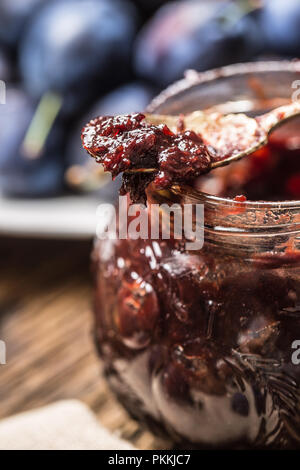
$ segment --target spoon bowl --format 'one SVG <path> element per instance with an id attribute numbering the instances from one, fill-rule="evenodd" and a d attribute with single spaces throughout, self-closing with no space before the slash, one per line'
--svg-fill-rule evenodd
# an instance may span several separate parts
<path id="1" fill-rule="evenodd" d="M 267 144 L 269 135 L 278 127 L 294 117 L 300 115 L 300 102 L 296 101 L 284 106 L 276 108 L 269 112 L 254 118 L 250 117 L 243 113 L 222 115 L 220 112 L 200 111 L 196 111 L 190 114 L 177 116 L 150 114 L 146 114 L 146 122 L 157 126 L 163 124 L 168 126 L 172 132 L 176 133 L 186 130 L 194 131 L 201 136 L 205 144 L 210 147 L 213 153 L 212 169 L 227 165 L 232 162 L 240 159 L 254 152 Z"/>

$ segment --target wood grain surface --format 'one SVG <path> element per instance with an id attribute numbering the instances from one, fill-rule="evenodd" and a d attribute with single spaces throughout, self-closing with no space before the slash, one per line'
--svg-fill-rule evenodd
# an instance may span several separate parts
<path id="1" fill-rule="evenodd" d="M 162 441 L 141 428 L 139 424 L 131 419 L 117 402 L 100 373 L 101 364 L 96 355 L 91 335 L 92 325 L 92 314 L 91 310 L 92 296 L 89 262 L 91 243 L 85 242 L 8 239 L 0 237 L 0 339 L 6 341 L 7 353 L 7 365 L 0 365 L 0 419 L 27 410 L 48 404 L 59 399 L 77 398 L 87 403 L 96 414 L 101 423 L 141 449 L 155 449 L 168 448 L 170 444 Z"/>

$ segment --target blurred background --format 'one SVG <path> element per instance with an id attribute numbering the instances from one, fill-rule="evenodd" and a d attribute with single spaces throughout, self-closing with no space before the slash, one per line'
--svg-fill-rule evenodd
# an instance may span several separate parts
<path id="1" fill-rule="evenodd" d="M 99 383 L 99 366 L 91 340 L 91 283 L 89 278 L 91 241 L 95 232 L 94 220 L 96 205 L 103 200 L 113 200 L 117 195 L 118 181 L 112 183 L 110 179 L 81 148 L 80 132 L 83 125 L 95 115 L 109 115 L 143 110 L 155 95 L 171 83 L 181 78 L 187 69 L 205 70 L 237 62 L 300 57 L 300 0 L 180 0 L 176 1 L 150 0 L 0 0 L 0 78 L 6 87 L 6 103 L 0 105 L 0 338 L 7 343 L 7 365 L 0 368 L 0 418 L 63 398 L 79 398 L 87 403 L 110 429 L 122 429 L 123 435 L 142 448 L 152 448 L 150 436 L 141 435 L 113 400 L 104 383 Z"/>
<path id="2" fill-rule="evenodd" d="M 124 113 L 143 110 L 150 100 L 163 88 L 182 77 L 186 69 L 194 68 L 200 71 L 236 62 L 285 57 L 296 57 L 300 55 L 300 2 L 296 0 L 180 0 L 172 2 L 156 0 L 0 0 L 0 79 L 6 83 L 6 104 L 0 106 L 0 190 L 6 197 L 37 198 L 94 191 L 107 184 L 109 177 L 81 150 L 80 131 L 84 123 L 96 115 Z M 108 198 L 116 192 L 116 186 L 109 185 L 102 194 Z"/>

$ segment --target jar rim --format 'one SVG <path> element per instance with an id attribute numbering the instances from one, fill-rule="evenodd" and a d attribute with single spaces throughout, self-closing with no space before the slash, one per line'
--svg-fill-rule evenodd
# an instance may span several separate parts
<path id="1" fill-rule="evenodd" d="M 283 251 L 292 247 L 300 253 L 298 245 L 298 239 L 300 231 L 300 201 L 284 201 L 280 202 L 250 201 L 241 202 L 232 199 L 219 197 L 204 193 L 188 186 L 173 185 L 170 192 L 181 199 L 180 204 L 203 205 L 204 213 L 203 227 L 206 241 L 222 248 L 241 253 L 251 253 Z"/>
<path id="2" fill-rule="evenodd" d="M 222 207 L 227 208 L 231 207 L 232 208 L 236 207 L 237 208 L 243 207 L 246 209 L 252 210 L 254 209 L 260 211 L 273 210 L 282 211 L 290 209 L 296 210 L 298 208 L 300 212 L 300 200 L 267 201 L 260 201 L 246 200 L 242 202 L 231 198 L 222 197 L 213 195 L 200 191 L 189 186 L 184 186 L 174 185 L 171 189 L 171 191 L 178 195 L 184 195 L 200 203 L 207 203 L 210 205 L 220 208 Z"/>
<path id="3" fill-rule="evenodd" d="M 283 72 L 300 73 L 300 59 L 295 59 L 291 60 L 279 60 L 238 63 L 202 72 L 198 72 L 195 70 L 187 70 L 182 79 L 175 82 L 169 86 L 152 100 L 146 109 L 146 112 L 155 113 L 159 107 L 164 104 L 167 100 L 175 97 L 182 92 L 187 91 L 195 86 L 230 77 L 252 73 Z M 279 211 L 290 210 L 300 210 L 300 200 L 267 201 L 247 200 L 242 203 L 231 198 L 226 198 L 212 195 L 199 191 L 185 185 L 185 191 L 189 188 L 190 196 L 194 197 L 199 201 L 220 207 L 241 207 L 241 203 L 245 209 L 263 211 L 270 209 Z"/>
<path id="4" fill-rule="evenodd" d="M 186 91 L 194 86 L 200 85 L 225 78 L 251 73 L 282 72 L 300 73 L 300 59 L 295 59 L 291 60 L 284 60 L 262 61 L 238 63 L 208 70 L 203 72 L 199 72 L 193 69 L 186 70 L 183 78 L 175 82 L 167 87 L 152 100 L 146 108 L 146 112 L 151 113 L 155 113 L 158 107 L 165 103 L 166 100 L 174 97 L 181 92 Z"/>

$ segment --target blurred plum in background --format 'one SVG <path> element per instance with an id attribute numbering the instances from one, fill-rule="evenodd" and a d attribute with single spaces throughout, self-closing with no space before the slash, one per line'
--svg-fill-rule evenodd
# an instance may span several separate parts
<path id="1" fill-rule="evenodd" d="M 0 80 L 5 80 L 8 91 L 6 105 L 0 105 L 0 189 L 7 194 L 37 197 L 58 194 L 71 188 L 82 191 L 97 189 L 110 179 L 103 178 L 102 170 L 81 150 L 80 133 L 83 124 L 98 114 L 109 115 L 143 110 L 154 95 L 167 85 L 182 77 L 185 70 L 191 68 L 201 71 L 231 63 L 271 57 L 295 57 L 300 55 L 300 0 L 294 0 L 44 0 L 0 0 Z M 116 183 L 110 187 L 115 191 Z"/>
<path id="2" fill-rule="evenodd" d="M 265 7 L 262 13 L 261 27 L 264 32 L 266 41 L 266 46 L 271 51 L 278 54 L 285 54 L 293 56 L 300 54 L 300 0 L 265 0 Z"/>
<path id="3" fill-rule="evenodd" d="M 157 91 L 154 87 L 141 82 L 132 82 L 121 86 L 111 92 L 99 100 L 97 104 L 93 108 L 91 112 L 91 118 L 100 115 L 108 115 L 127 114 L 129 113 L 143 111 L 155 95 Z"/>
<path id="4" fill-rule="evenodd" d="M 20 70 L 26 90 L 35 98 L 39 98 L 50 89 L 66 96 L 73 94 L 72 109 L 81 106 L 87 95 L 94 94 L 98 95 L 110 86 L 121 81 L 129 75 L 129 63 L 132 43 L 137 27 L 137 17 L 135 8 L 132 3 L 125 0 L 54 0 L 45 5 L 33 19 L 24 35 L 20 50 Z"/>
<path id="5" fill-rule="evenodd" d="M 6 194 L 14 196 L 38 197 L 53 195 L 62 190 L 63 182 L 63 161 L 61 158 L 61 146 L 63 139 L 63 129 L 58 121 L 49 134 L 44 147 L 42 155 L 38 158 L 32 159 L 30 154 L 24 145 L 24 138 L 35 111 L 34 105 L 28 97 L 21 89 L 8 87 L 6 93 L 6 98 L 7 104 L 4 106 L 0 106 L 0 140 L 1 144 L 0 161 L 0 186 L 2 191 Z"/>
<path id="6" fill-rule="evenodd" d="M 31 17 L 37 12 L 40 6 L 50 1 L 48 0 L 1 0 L 0 5 L 0 44 L 5 46 L 11 49 L 17 47 L 26 26 Z"/>
<path id="7" fill-rule="evenodd" d="M 212 0 L 208 2 L 201 0 L 188 0 L 169 3 L 161 8 L 142 30 L 139 35 L 136 42 L 135 67 L 139 76 L 152 80 L 160 86 L 165 86 L 182 77 L 185 70 L 191 68 L 195 68 L 200 71 L 238 61 L 251 59 L 263 49 L 263 42 L 257 18 L 260 13 L 259 9 L 245 8 L 245 2 L 231 2 Z"/>

